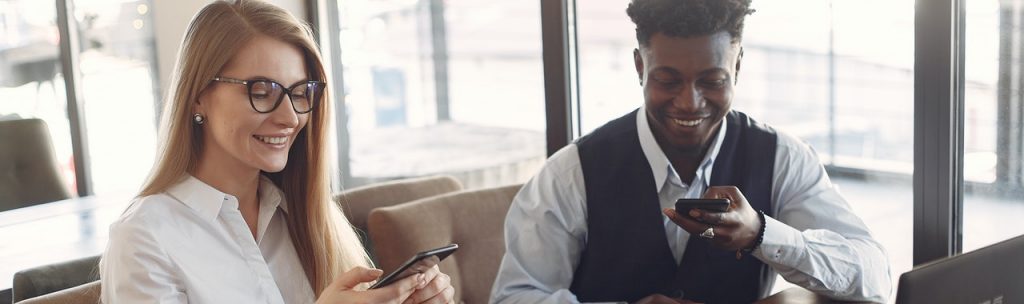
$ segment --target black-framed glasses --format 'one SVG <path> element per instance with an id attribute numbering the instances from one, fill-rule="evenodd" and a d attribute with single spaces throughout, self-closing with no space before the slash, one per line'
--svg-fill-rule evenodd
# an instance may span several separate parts
<path id="1" fill-rule="evenodd" d="M 213 77 L 214 81 L 245 85 L 246 86 L 251 106 L 257 113 L 268 113 L 272 112 L 280 105 L 283 100 L 285 95 L 288 95 L 291 103 L 295 112 L 301 114 L 308 113 L 312 111 L 316 104 L 322 97 L 326 84 L 323 82 L 311 80 L 297 83 L 287 88 L 275 81 L 267 79 L 259 79 L 243 80 L 224 77 Z"/>

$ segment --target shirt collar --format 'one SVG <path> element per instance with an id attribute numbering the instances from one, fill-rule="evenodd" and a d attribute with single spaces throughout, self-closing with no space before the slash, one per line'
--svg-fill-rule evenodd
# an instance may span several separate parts
<path id="1" fill-rule="evenodd" d="M 288 204 L 284 199 L 283 191 L 279 188 L 267 177 L 261 174 L 260 177 L 259 195 L 261 199 L 261 203 L 273 209 L 279 208 L 286 213 L 288 212 Z"/>
<path id="2" fill-rule="evenodd" d="M 186 205 L 199 214 L 200 217 L 208 221 L 214 221 L 226 202 L 231 201 L 235 202 L 235 208 L 237 208 L 237 203 L 236 198 L 232 195 L 224 193 L 196 178 L 190 175 L 186 175 L 185 179 L 167 190 L 166 193 Z M 282 191 L 265 176 L 261 174 L 258 193 L 262 207 L 267 207 L 275 209 L 279 207 L 283 211 L 287 213 L 287 203 L 284 203 Z"/>
<path id="3" fill-rule="evenodd" d="M 637 113 L 637 129 L 641 148 L 650 166 L 658 192 L 660 192 L 663 186 L 671 176 L 676 182 L 681 180 L 657 142 L 650 127 L 646 113 L 646 107 L 640 107 Z M 720 150 L 726 131 L 727 122 L 723 120 L 716 136 L 711 144 L 711 146 L 697 170 L 696 174 L 695 181 L 702 181 L 706 187 L 710 180 L 714 163 Z"/>

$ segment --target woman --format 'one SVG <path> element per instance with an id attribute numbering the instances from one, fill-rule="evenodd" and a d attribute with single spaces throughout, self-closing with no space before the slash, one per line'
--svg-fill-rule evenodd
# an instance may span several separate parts
<path id="1" fill-rule="evenodd" d="M 379 278 L 381 270 L 372 269 L 361 243 L 330 195 L 326 146 L 330 111 L 324 70 L 309 28 L 282 9 L 257 0 L 242 0 L 233 2 L 215 1 L 204 8 L 193 18 L 184 39 L 162 122 L 163 139 L 158 160 L 140 194 L 110 230 L 110 241 L 101 263 L 102 299 L 104 303 L 179 302 L 214 303 L 430 303 L 450 303 L 454 295 L 449 278 L 435 268 L 379 289 L 366 290 L 367 283 Z"/>

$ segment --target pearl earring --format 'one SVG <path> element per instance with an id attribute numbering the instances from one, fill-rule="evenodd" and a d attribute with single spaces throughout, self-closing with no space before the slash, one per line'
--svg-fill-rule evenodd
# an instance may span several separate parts
<path id="1" fill-rule="evenodd" d="M 198 113 L 195 113 L 193 117 L 194 124 L 201 125 L 205 123 L 205 117 L 202 115 Z"/>

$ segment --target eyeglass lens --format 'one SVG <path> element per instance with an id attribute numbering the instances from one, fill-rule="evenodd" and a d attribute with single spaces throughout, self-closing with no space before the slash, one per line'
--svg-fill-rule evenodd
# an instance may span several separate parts
<path id="1" fill-rule="evenodd" d="M 250 83 L 249 89 L 249 93 L 252 105 L 256 111 L 264 113 L 273 111 L 282 100 L 286 91 L 281 84 L 267 80 L 255 80 Z M 295 111 L 301 113 L 309 112 L 312 108 L 314 102 L 318 100 L 323 90 L 323 86 L 317 82 L 310 81 L 297 84 L 290 89 L 290 98 Z"/>

